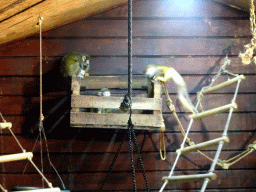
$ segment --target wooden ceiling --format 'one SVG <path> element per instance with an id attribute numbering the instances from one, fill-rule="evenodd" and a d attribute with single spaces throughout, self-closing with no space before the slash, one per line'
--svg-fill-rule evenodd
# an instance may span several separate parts
<path id="1" fill-rule="evenodd" d="M 125 0 L 10 0 L 6 1 L 0 1 L 0 44 L 26 37 L 40 32 L 37 26 L 39 15 L 43 16 L 42 30 L 45 31 L 64 25 L 77 20 L 82 19 L 91 15 L 99 13 L 114 7 L 127 1 Z"/>
<path id="2" fill-rule="evenodd" d="M 39 29 L 35 26 L 38 22 L 38 18 L 40 14 L 44 18 L 42 30 L 45 31 L 85 18 L 91 15 L 99 13 L 107 10 L 114 7 L 127 1 L 128 0 L 10 0 L 6 1 L 0 1 L 0 44 L 12 41 L 18 39 L 30 36 L 34 34 L 39 33 Z M 214 0 L 217 2 L 223 3 L 239 9 L 246 10 L 248 11 L 250 2 L 249 0 Z M 255 4 L 256 6 L 256 0 L 254 0 Z"/>

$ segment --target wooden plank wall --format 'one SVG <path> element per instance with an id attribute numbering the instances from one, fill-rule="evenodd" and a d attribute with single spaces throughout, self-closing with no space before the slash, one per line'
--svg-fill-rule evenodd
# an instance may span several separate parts
<path id="1" fill-rule="evenodd" d="M 237 56 L 243 50 L 243 46 L 249 42 L 251 37 L 249 26 L 249 14 L 212 1 L 203 0 L 189 1 L 193 4 L 180 5 L 179 1 L 139 0 L 133 2 L 133 55 L 133 74 L 142 74 L 145 66 L 150 63 L 161 64 L 171 66 L 178 70 L 186 80 L 192 100 L 196 103 L 196 92 L 209 83 L 211 78 L 218 70 L 224 59 L 223 50 L 232 45 L 230 56 L 231 64 L 228 68 L 229 72 L 243 74 L 247 77 L 241 84 L 237 100 L 238 108 L 233 115 L 229 130 L 230 143 L 225 145 L 221 155 L 222 159 L 230 158 L 243 151 L 249 144 L 255 140 L 256 103 L 255 96 L 256 89 L 255 82 L 255 64 L 243 66 Z M 69 121 L 70 99 L 68 95 L 70 88 L 63 80 L 58 72 L 61 57 L 71 51 L 88 52 L 93 58 L 90 75 L 122 75 L 127 74 L 127 6 L 123 5 L 114 9 L 44 33 L 43 38 L 43 86 L 44 96 L 43 108 L 46 119 L 44 125 L 47 136 L 51 160 L 59 172 L 67 188 L 73 191 L 95 191 L 100 189 L 113 158 L 124 134 L 125 130 L 81 129 L 69 128 Z M 0 46 L 0 108 L 6 120 L 13 122 L 13 130 L 26 150 L 31 151 L 35 143 L 36 127 L 31 135 L 31 130 L 36 124 L 39 114 L 39 45 L 38 34 L 32 37 L 6 44 Z M 137 139 L 141 149 L 143 161 L 151 190 L 156 191 L 162 186 L 161 177 L 167 176 L 174 162 L 176 149 L 181 145 L 182 138 L 174 119 L 165 104 L 165 97 L 162 95 L 164 117 L 167 128 L 165 135 L 167 146 L 167 161 L 161 161 L 158 151 L 158 132 L 152 131 L 136 131 Z M 210 182 L 206 191 L 255 191 L 256 155 L 255 152 L 227 170 L 216 167 L 217 180 Z M 41 178 L 31 166 L 27 167 L 25 174 L 21 174 L 26 164 L 22 162 L 1 164 L 1 174 L 0 181 L 8 189 L 16 185 L 41 186 Z M 106 185 L 105 190 L 114 191 L 132 191 L 132 179 L 130 166 L 128 141 L 126 141 L 112 173 Z M 220 114 L 197 122 L 193 125 L 190 137 L 196 142 L 206 141 L 220 136 L 228 114 Z M 196 173 L 209 169 L 209 162 L 197 153 L 191 153 L 181 157 L 176 174 L 182 174 L 187 172 Z M 204 107 L 208 108 L 229 103 L 234 93 L 234 86 L 205 97 Z M 1 154 L 5 154 L 21 152 L 9 133 L 5 129 L 1 134 Z M 186 127 L 188 123 L 188 113 L 182 108 L 176 98 L 176 86 L 172 83 L 168 83 L 168 89 L 182 123 Z M 49 180 L 56 186 L 63 187 L 47 160 L 47 150 L 43 141 L 44 163 L 44 172 Z M 202 186 L 201 181 L 192 183 L 170 184 L 166 187 L 166 191 L 196 191 Z M 135 155 L 136 177 L 139 191 L 145 191 L 143 178 Z M 34 151 L 36 164 L 40 166 L 40 145 L 37 144 Z M 205 150 L 206 154 L 211 155 L 215 154 L 215 147 Z M 224 81 L 226 77 L 221 77 L 219 82 Z"/>

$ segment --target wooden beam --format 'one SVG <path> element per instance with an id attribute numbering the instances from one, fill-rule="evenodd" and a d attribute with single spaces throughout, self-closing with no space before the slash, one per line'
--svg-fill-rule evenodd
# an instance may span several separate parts
<path id="1" fill-rule="evenodd" d="M 71 100 L 71 107 L 86 108 L 104 108 L 119 109 L 121 102 L 122 104 L 123 98 L 121 97 L 102 97 L 98 96 L 80 95 L 72 95 Z M 155 98 L 143 98 L 133 97 L 132 100 L 132 109 L 145 110 L 161 110 L 162 108 L 162 100 L 160 97 L 159 99 Z"/>
<path id="2" fill-rule="evenodd" d="M 129 118 L 129 114 L 117 114 L 113 115 L 112 113 L 104 113 L 100 114 L 96 113 L 88 113 L 84 112 L 72 113 L 71 111 L 70 118 L 70 123 L 72 127 L 85 127 L 89 128 L 89 127 L 93 128 L 97 127 L 98 128 L 127 128 L 127 123 Z M 132 121 L 134 125 L 134 129 L 152 129 L 152 127 L 159 128 L 161 125 L 161 118 L 162 120 L 161 114 L 154 114 L 156 115 L 148 114 L 133 114 L 132 117 Z"/>
<path id="3" fill-rule="evenodd" d="M 1 21 L 5 20 L 17 14 L 22 11 L 35 5 L 39 3 L 44 0 L 12 0 L 8 1 L 0 1 L 0 20 Z"/>
<path id="4" fill-rule="evenodd" d="M 76 80 L 80 82 L 81 87 L 85 87 L 87 89 L 100 89 L 106 87 L 110 89 L 112 88 L 115 89 L 127 89 L 128 87 L 128 76 L 126 75 L 120 75 L 116 76 L 88 76 L 83 79 L 79 80 L 81 79 L 78 77 L 72 76 L 73 80 Z M 147 89 L 148 83 L 148 78 L 144 75 L 133 75 L 132 84 L 133 89 Z"/>
<path id="5" fill-rule="evenodd" d="M 39 14 L 44 18 L 42 26 L 42 30 L 46 31 L 69 23 L 89 16 L 93 14 L 99 13 L 125 2 L 126 0 L 88 0 L 75 0 L 77 1 L 69 0 L 61 0 L 63 1 L 55 0 L 49 0 L 38 2 L 35 0 L 35 5 L 22 11 L 17 8 L 21 5 L 13 3 L 11 9 L 2 9 L 3 14 L 2 21 L 0 24 L 1 33 L 0 34 L 0 44 L 2 44 L 10 41 L 29 36 L 40 32 L 36 25 L 38 21 Z M 7 19 L 3 20 L 3 19 L 8 17 L 8 11 L 12 11 L 16 10 L 16 12 L 20 11 L 19 13 Z"/>
<path id="6" fill-rule="evenodd" d="M 233 0 L 232 0 L 215 0 L 215 1 L 231 6 L 233 8 L 239 9 L 244 11 L 248 11 L 249 13 L 250 5 L 250 1 Z M 254 4 L 256 4 L 256 0 L 254 0 Z"/>

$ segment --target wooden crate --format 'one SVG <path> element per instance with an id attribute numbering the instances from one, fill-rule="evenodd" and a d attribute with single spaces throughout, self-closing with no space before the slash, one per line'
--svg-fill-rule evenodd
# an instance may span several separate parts
<path id="1" fill-rule="evenodd" d="M 121 113 L 119 109 L 120 105 L 124 98 L 124 95 L 127 94 L 127 74 L 122 76 L 89 76 L 82 79 L 76 77 L 72 77 L 72 81 L 71 90 L 72 88 L 71 104 L 70 123 L 71 127 L 98 128 L 127 128 L 127 123 L 129 118 L 129 114 Z M 160 83 L 158 82 L 153 83 L 147 79 L 147 77 L 143 75 L 133 75 L 133 82 L 132 86 L 133 90 L 132 101 L 132 122 L 135 126 L 134 129 L 159 129 L 162 122 L 162 109 L 161 88 Z M 81 94 L 95 90 L 99 90 L 105 87 L 111 90 L 111 97 L 104 97 L 95 95 L 83 95 Z M 112 113 L 103 113 L 83 112 L 83 109 L 89 109 L 91 108 L 107 108 L 112 110 Z M 123 94 L 113 94 L 111 89 L 124 91 Z M 137 93 L 144 90 L 146 93 Z"/>

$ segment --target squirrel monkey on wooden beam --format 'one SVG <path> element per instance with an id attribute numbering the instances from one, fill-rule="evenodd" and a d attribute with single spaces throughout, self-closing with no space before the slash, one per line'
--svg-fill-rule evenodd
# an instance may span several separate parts
<path id="1" fill-rule="evenodd" d="M 194 107 L 189 97 L 187 89 L 186 83 L 182 77 L 174 68 L 166 66 L 160 65 L 149 64 L 145 69 L 145 73 L 148 78 L 152 80 L 152 81 L 157 80 L 164 82 L 171 80 L 177 85 L 178 89 L 178 97 L 183 106 L 187 109 L 193 113 L 198 113 L 197 109 Z"/>

